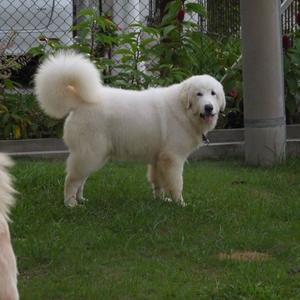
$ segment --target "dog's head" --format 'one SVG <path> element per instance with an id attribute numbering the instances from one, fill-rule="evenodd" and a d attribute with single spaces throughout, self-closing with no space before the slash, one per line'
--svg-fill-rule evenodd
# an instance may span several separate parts
<path id="1" fill-rule="evenodd" d="M 200 75 L 198 76 L 193 76 L 182 83 L 183 86 L 181 96 L 184 105 L 186 110 L 192 115 L 194 119 L 198 118 L 200 123 L 201 123 L 210 130 L 215 127 L 218 117 L 220 111 L 224 111 L 226 105 L 224 92 L 223 87 L 219 81 L 212 77 L 208 75 Z"/>

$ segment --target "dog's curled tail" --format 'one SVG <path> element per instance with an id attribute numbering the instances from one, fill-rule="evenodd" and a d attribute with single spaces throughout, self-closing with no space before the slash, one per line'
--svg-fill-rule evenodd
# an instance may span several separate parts
<path id="1" fill-rule="evenodd" d="M 82 55 L 71 51 L 64 51 L 49 57 L 40 66 L 35 76 L 35 92 L 38 101 L 42 109 L 50 116 L 58 119 L 62 118 L 71 111 L 82 105 L 89 103 L 95 103 L 99 101 L 97 96 L 99 88 L 102 84 L 99 72 L 93 63 Z"/>
<path id="2" fill-rule="evenodd" d="M 7 169 L 13 165 L 12 161 L 9 157 L 4 154 L 0 153 L 0 222 L 2 217 L 3 218 L 7 221 L 9 220 L 9 216 L 10 208 L 15 204 L 14 195 L 17 192 L 13 189 L 12 184 L 12 179 L 10 175 L 9 174 Z"/>

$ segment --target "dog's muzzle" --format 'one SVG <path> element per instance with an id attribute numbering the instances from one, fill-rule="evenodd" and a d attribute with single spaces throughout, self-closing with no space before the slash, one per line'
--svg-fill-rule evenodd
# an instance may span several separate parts
<path id="1" fill-rule="evenodd" d="M 212 123 L 214 120 L 214 118 L 216 114 L 210 113 L 200 113 L 200 118 L 202 118 L 203 119 L 205 123 Z"/>
<path id="2" fill-rule="evenodd" d="M 200 116 L 205 122 L 210 123 L 212 122 L 215 115 L 214 113 L 213 115 L 213 110 L 214 108 L 212 104 L 206 104 L 204 107 L 204 113 L 200 113 Z"/>

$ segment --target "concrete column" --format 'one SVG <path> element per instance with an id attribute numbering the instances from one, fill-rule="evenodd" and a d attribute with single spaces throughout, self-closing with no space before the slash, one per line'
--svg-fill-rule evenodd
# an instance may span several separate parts
<path id="1" fill-rule="evenodd" d="M 283 66 L 283 61 L 281 39 L 280 1 L 254 0 L 241 0 L 242 47 L 243 63 L 244 99 L 245 151 L 245 158 L 248 163 L 258 165 L 270 166 L 285 160 L 286 134 L 284 99 Z"/>

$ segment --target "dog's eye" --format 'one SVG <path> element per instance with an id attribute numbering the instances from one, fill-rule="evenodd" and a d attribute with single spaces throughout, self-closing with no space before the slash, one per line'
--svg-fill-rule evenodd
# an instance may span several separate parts
<path id="1" fill-rule="evenodd" d="M 216 95 L 215 91 L 211 91 L 211 95 L 215 96 Z"/>
<path id="2" fill-rule="evenodd" d="M 200 97 L 204 95 L 200 92 L 199 93 L 198 91 L 197 96 L 201 96 Z"/>

